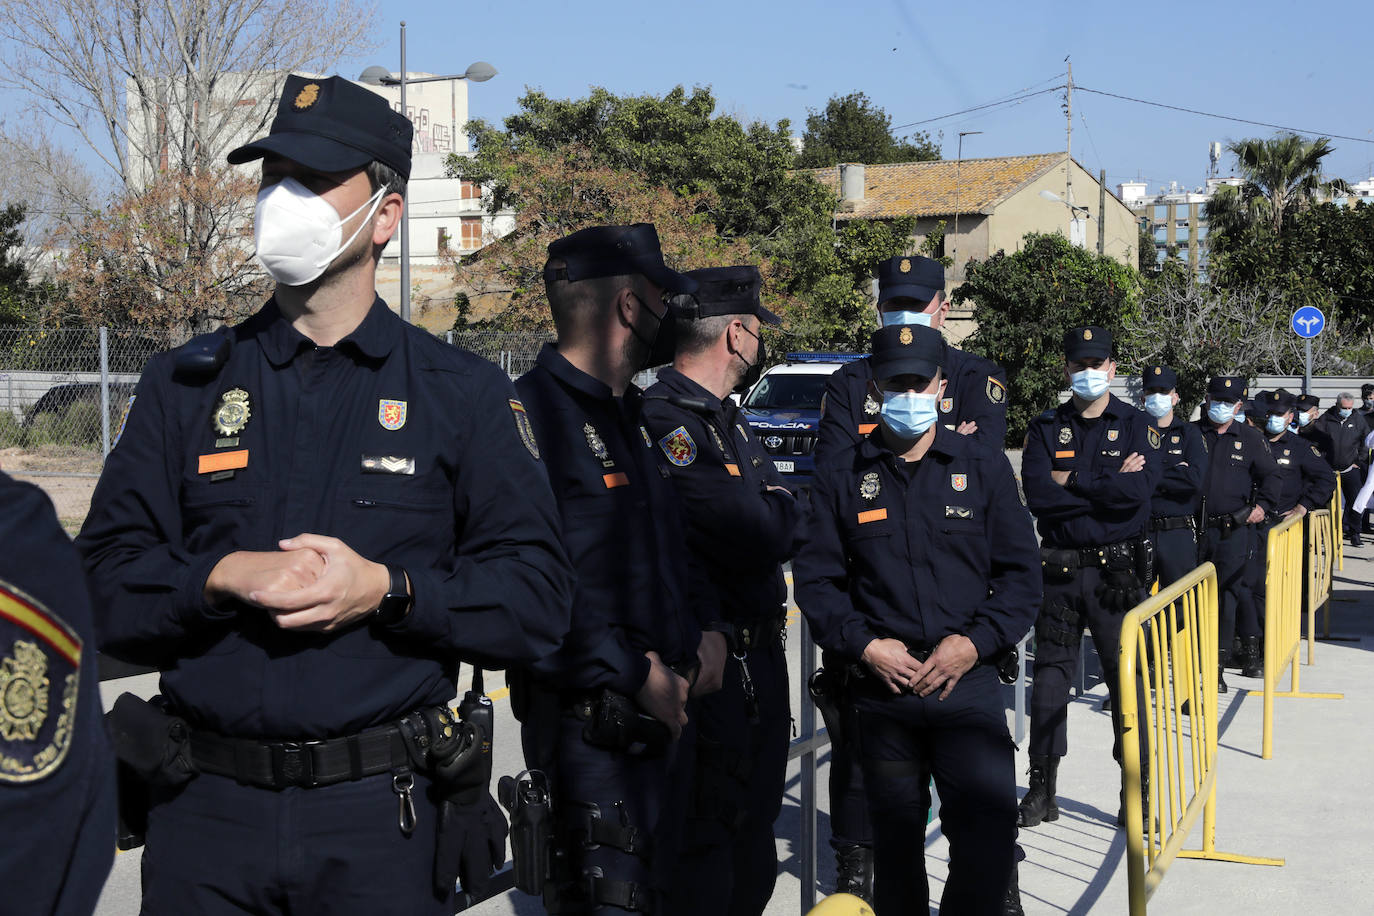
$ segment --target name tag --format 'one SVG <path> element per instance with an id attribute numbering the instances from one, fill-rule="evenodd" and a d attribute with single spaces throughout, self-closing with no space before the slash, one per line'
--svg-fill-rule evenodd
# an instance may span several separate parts
<path id="1" fill-rule="evenodd" d="M 247 449 L 234 451 L 200 455 L 198 462 L 198 473 L 207 474 L 221 471 L 242 469 L 247 467 L 249 453 Z"/>
<path id="2" fill-rule="evenodd" d="M 628 476 L 623 472 L 617 472 L 603 475 L 603 481 L 606 488 L 611 489 L 629 485 Z"/>
<path id="3" fill-rule="evenodd" d="M 863 524 L 887 519 L 887 512 L 886 508 L 879 508 L 877 509 L 869 510 L 858 513 L 857 519 L 859 524 Z"/>
<path id="4" fill-rule="evenodd" d="M 1057 451 L 1053 454 L 1055 459 L 1066 459 L 1075 457 L 1075 451 L 1071 450 L 1065 451 Z"/>

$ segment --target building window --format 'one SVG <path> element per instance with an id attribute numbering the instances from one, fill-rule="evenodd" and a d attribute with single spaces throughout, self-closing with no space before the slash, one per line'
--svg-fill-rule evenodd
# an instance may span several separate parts
<path id="1" fill-rule="evenodd" d="M 482 247 L 482 217 L 462 217 L 460 224 L 460 247 L 466 251 Z"/>
<path id="2" fill-rule="evenodd" d="M 463 179 L 460 183 L 460 200 L 481 200 L 481 186 L 477 183 Z"/>

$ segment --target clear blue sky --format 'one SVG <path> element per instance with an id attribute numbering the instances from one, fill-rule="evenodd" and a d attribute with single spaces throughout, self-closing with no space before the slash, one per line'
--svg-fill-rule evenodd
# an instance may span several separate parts
<path id="1" fill-rule="evenodd" d="M 1371 28 L 1370 6 L 1355 2 L 1176 2 L 1109 4 L 1039 2 L 918 3 L 900 0 L 768 3 L 713 0 L 683 3 L 541 0 L 470 3 L 388 0 L 378 21 L 382 44 L 373 56 L 340 64 L 340 73 L 355 77 L 368 62 L 399 68 L 398 21 L 407 20 L 409 69 L 460 73 L 472 60 L 487 59 L 501 71 L 494 80 L 470 88 L 470 114 L 497 120 L 512 112 L 525 85 L 558 97 L 578 97 L 597 84 L 619 93 L 662 93 L 678 84 L 711 86 L 721 110 L 750 121 L 788 118 L 801 134 L 808 109 L 820 109 L 832 95 L 861 90 L 892 116 L 894 126 L 932 118 L 1000 99 L 1023 89 L 1056 86 L 1071 54 L 1076 85 L 1138 98 L 1368 141 L 1335 140 L 1329 173 L 1353 181 L 1374 175 L 1374 110 L 1368 95 L 1374 76 L 1368 40 L 1354 34 Z M 1208 141 L 1270 135 L 1274 130 L 1153 108 L 1083 92 L 1074 92 L 1073 155 L 1092 172 L 1105 167 L 1110 187 L 1129 177 L 1193 187 L 1205 180 Z M 954 158 L 959 131 L 984 130 L 963 140 L 965 157 L 1044 152 L 1065 147 L 1061 91 L 1010 106 L 920 125 L 940 137 L 946 157 Z"/>

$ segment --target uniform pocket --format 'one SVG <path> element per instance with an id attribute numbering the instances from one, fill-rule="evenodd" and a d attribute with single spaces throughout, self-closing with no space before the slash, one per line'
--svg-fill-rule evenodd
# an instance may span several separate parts
<path id="1" fill-rule="evenodd" d="M 195 481 L 183 485 L 181 496 L 182 523 L 186 548 L 192 554 L 208 553 L 213 550 L 222 550 L 226 545 L 245 550 L 269 550 L 275 547 L 270 538 L 270 526 L 263 489 L 260 485 L 228 481 L 214 483 Z"/>

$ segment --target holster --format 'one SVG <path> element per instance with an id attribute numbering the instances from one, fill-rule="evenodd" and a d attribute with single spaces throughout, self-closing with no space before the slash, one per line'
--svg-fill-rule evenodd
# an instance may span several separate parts
<path id="1" fill-rule="evenodd" d="M 498 796 L 501 804 L 510 814 L 510 836 L 515 886 L 524 893 L 537 896 L 542 895 L 549 877 L 552 852 L 553 821 L 548 781 L 544 773 L 538 770 L 527 770 L 515 777 L 503 776 L 498 784 Z"/>
<path id="2" fill-rule="evenodd" d="M 583 739 L 592 746 L 647 758 L 662 756 L 672 743 L 672 736 L 668 726 L 651 716 L 642 712 L 632 698 L 606 688 L 590 699 L 575 704 L 573 713 L 584 720 Z"/>
<path id="3" fill-rule="evenodd" d="M 995 669 L 1001 683 L 1009 685 L 1015 683 L 1019 673 L 1019 652 L 1017 646 L 1012 646 L 988 661 Z"/>
<path id="4" fill-rule="evenodd" d="M 832 746 L 841 745 L 845 739 L 844 719 L 843 710 L 848 701 L 847 667 L 823 667 L 816 670 L 809 680 L 809 691 L 827 729 Z"/>
<path id="5" fill-rule="evenodd" d="M 143 845 L 152 788 L 175 789 L 185 785 L 198 774 L 190 749 L 190 729 L 186 721 L 168 712 L 160 697 L 146 701 L 130 693 L 124 693 L 117 698 L 106 720 L 118 762 L 118 797 L 119 823 L 117 841 L 118 848 L 127 850 Z"/>
<path id="6" fill-rule="evenodd" d="M 1156 578 L 1156 555 L 1155 546 L 1152 539 L 1145 537 L 1137 539 L 1135 553 L 1135 569 L 1137 577 L 1146 589 Z"/>

